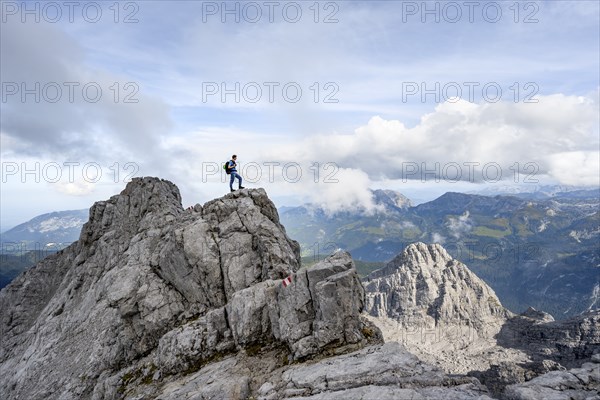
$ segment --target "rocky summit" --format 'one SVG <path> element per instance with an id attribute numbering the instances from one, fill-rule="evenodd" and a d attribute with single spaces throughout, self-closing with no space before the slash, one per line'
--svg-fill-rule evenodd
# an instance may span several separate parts
<path id="1" fill-rule="evenodd" d="M 452 376 L 420 360 L 396 343 L 383 344 L 381 331 L 363 315 L 368 300 L 349 253 L 338 252 L 309 268 L 301 267 L 298 244 L 287 236 L 274 206 L 262 189 L 245 189 L 185 210 L 178 189 L 173 183 L 156 178 L 134 178 L 119 195 L 93 205 L 78 241 L 37 264 L 0 291 L 0 387 L 2 399 L 94 399 L 376 399 L 430 398 L 488 399 L 489 392 L 474 376 Z"/>

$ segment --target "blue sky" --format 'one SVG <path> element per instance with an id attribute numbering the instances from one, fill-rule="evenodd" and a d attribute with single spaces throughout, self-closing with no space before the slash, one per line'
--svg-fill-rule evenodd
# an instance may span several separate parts
<path id="1" fill-rule="evenodd" d="M 372 206 L 367 188 L 392 188 L 422 201 L 446 192 L 480 190 L 492 184 L 501 185 L 553 183 L 597 187 L 599 167 L 598 106 L 600 58 L 600 14 L 598 1 L 478 2 L 412 2 L 408 1 L 332 2 L 227 2 L 225 7 L 235 12 L 222 15 L 224 2 L 162 1 L 75 3 L 72 23 L 66 3 L 56 2 L 60 15 L 45 3 L 2 1 L 1 49 L 2 113 L 0 124 L 2 169 L 1 228 L 6 229 L 43 212 L 87 207 L 122 190 L 126 175 L 164 177 L 180 186 L 185 206 L 223 195 L 229 188 L 210 168 L 236 152 L 249 177 L 258 176 L 248 187 L 264 186 L 279 206 L 312 201 L 333 210 Z M 81 92 L 83 86 L 102 89 L 102 97 L 94 103 Z M 21 97 L 22 84 L 34 92 L 38 81 L 40 101 L 31 93 Z M 263 14 L 258 22 L 249 21 L 258 9 Z M 72 102 L 68 97 L 68 82 L 75 88 Z M 222 99 L 221 85 L 233 92 Z M 63 90 L 58 100 L 55 89 L 53 82 Z M 297 180 L 293 173 L 298 169 L 303 175 Z M 280 163 L 271 172 L 268 163 Z M 274 11 L 269 21 L 269 3 Z"/>

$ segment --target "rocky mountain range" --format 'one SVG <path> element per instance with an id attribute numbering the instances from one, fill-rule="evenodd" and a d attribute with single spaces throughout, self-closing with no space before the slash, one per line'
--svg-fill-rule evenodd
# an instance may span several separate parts
<path id="1" fill-rule="evenodd" d="M 492 289 L 438 245 L 412 244 L 381 271 L 374 272 L 362 283 L 349 253 L 339 250 L 311 267 L 301 266 L 299 245 L 287 235 L 275 207 L 262 189 L 245 189 L 185 210 L 176 185 L 156 178 L 136 178 L 118 195 L 93 205 L 77 242 L 44 259 L 0 291 L 0 386 L 3 399 L 266 399 L 491 399 L 594 398 L 600 388 L 600 318 L 596 311 L 569 322 L 553 322 L 549 315 L 531 310 L 518 317 L 501 306 Z M 456 350 L 453 357 L 459 361 L 453 368 L 446 358 L 450 353 L 440 352 L 437 360 L 417 346 L 418 341 L 395 340 L 392 335 L 421 329 L 427 339 L 433 331 L 453 327 L 472 326 L 475 338 L 435 339 Z M 483 350 L 478 354 L 470 350 L 474 346 Z"/>
<path id="2" fill-rule="evenodd" d="M 355 260 L 380 263 L 371 265 L 377 268 L 391 259 L 412 242 L 441 243 L 453 257 L 466 264 L 481 278 L 492 287 L 504 305 L 514 312 L 521 312 L 530 307 L 547 310 L 560 319 L 565 319 L 600 306 L 600 200 L 595 191 L 559 192 L 553 197 L 540 200 L 510 196 L 484 196 L 460 193 L 447 193 L 435 200 L 412 207 L 408 206 L 404 208 L 389 206 L 378 197 L 373 197 L 382 208 L 369 214 L 364 212 L 328 214 L 310 205 L 288 209 L 281 213 L 281 219 L 291 237 L 299 241 L 305 254 L 326 253 L 328 249 L 341 248 L 350 252 Z"/>
<path id="3" fill-rule="evenodd" d="M 448 193 L 433 201 L 413 206 L 408 198 L 393 190 L 372 190 L 376 212 L 369 214 L 364 212 L 347 212 L 330 215 L 317 207 L 281 207 L 279 212 L 290 236 L 300 242 L 304 264 L 310 265 L 340 247 L 351 253 L 361 276 L 365 276 L 391 259 L 414 241 L 441 243 L 453 257 L 469 265 L 472 270 L 493 288 L 504 305 L 514 312 L 521 312 L 530 307 L 547 310 L 561 320 L 598 307 L 600 303 L 600 245 L 600 191 L 573 187 L 530 185 L 508 196 L 483 196 L 472 194 Z M 3 245 L 0 260 L 0 289 L 37 261 L 77 240 L 81 227 L 88 217 L 86 209 L 41 215 L 2 234 Z"/>
<path id="4" fill-rule="evenodd" d="M 300 268 L 299 248 L 279 223 L 277 211 L 263 190 L 244 190 L 184 211 L 178 190 L 172 183 L 153 178 L 134 179 L 121 194 L 94 205 L 77 243 L 46 258 L 0 291 L 0 386 L 6 399 L 217 398 L 225 399 L 270 398 L 326 398 L 347 390 L 373 397 L 383 393 L 399 397 L 421 393 L 455 393 L 464 398 L 477 398 L 486 389 L 473 378 L 451 379 L 440 370 L 424 364 L 397 345 L 382 345 L 380 331 L 360 314 L 364 306 L 364 291 L 348 253 L 338 253 L 308 270 Z M 335 366 L 358 364 L 365 375 L 355 369 Z M 348 359 L 342 354 L 360 350 Z M 282 284 L 285 277 L 291 278 L 291 285 Z"/>
<path id="5" fill-rule="evenodd" d="M 80 210 L 59 211 L 40 215 L 0 234 L 0 289 L 5 286 L 21 273 L 45 257 L 66 247 L 78 240 L 83 224 L 88 220 L 88 209 Z"/>
<path id="6" fill-rule="evenodd" d="M 2 246 L 2 253 L 14 253 L 32 250 L 42 250 L 48 247 L 58 250 L 67 246 L 76 241 L 79 237 L 80 232 L 83 225 L 88 220 L 88 209 L 76 210 L 58 211 L 40 215 L 32 219 L 2 233 L 0 243 Z"/>
<path id="7" fill-rule="evenodd" d="M 554 198 L 564 199 L 568 198 L 572 199 L 579 198 L 583 199 L 600 198 L 600 188 L 591 189 L 587 187 L 568 185 L 542 185 L 529 183 L 531 184 L 513 186 L 507 185 L 498 186 L 494 185 L 485 188 L 479 191 L 469 192 L 469 194 L 475 194 L 488 196 L 505 195 L 514 196 L 527 199 L 540 200 Z"/>

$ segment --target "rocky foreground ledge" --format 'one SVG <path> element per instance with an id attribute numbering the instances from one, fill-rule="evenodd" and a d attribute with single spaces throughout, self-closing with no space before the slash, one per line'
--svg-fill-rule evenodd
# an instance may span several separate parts
<path id="1" fill-rule="evenodd" d="M 78 242 L 43 260 L 0 291 L 0 386 L 3 399 L 264 399 L 403 399 L 408 398 L 489 399 L 488 392 L 475 377 L 450 376 L 416 358 L 396 343 L 382 344 L 381 332 L 361 315 L 365 304 L 365 294 L 349 254 L 338 252 L 310 269 L 300 267 L 299 245 L 287 236 L 275 208 L 263 189 L 242 190 L 184 211 L 179 191 L 173 183 L 155 178 L 135 178 L 119 195 L 93 205 Z M 284 286 L 281 281 L 290 275 L 292 284 Z"/>

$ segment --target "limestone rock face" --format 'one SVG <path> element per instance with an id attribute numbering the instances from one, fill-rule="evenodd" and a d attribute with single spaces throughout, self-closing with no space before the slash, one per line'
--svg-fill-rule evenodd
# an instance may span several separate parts
<path id="1" fill-rule="evenodd" d="M 504 393 L 504 397 L 508 400 L 543 400 L 547 399 L 584 400 L 596 400 L 600 399 L 600 357 L 596 357 L 595 362 L 585 363 L 580 367 L 569 370 L 551 371 L 526 382 L 508 386 Z"/>
<path id="2" fill-rule="evenodd" d="M 282 346 L 291 360 L 313 357 L 328 349 L 367 345 L 366 331 L 376 329 L 360 317 L 364 302 L 364 292 L 348 253 L 337 253 L 310 270 L 300 268 L 299 245 L 287 236 L 273 204 L 262 189 L 242 190 L 187 210 L 183 210 L 178 189 L 173 183 L 155 178 L 135 178 L 119 195 L 95 204 L 90 210 L 89 222 L 83 227 L 79 241 L 66 249 L 45 259 L 0 292 L 0 385 L 5 399 L 68 399 L 125 397 L 136 377 L 152 373 L 151 379 L 194 371 L 218 358 L 247 349 L 254 351 L 263 347 Z M 141 359 L 148 365 L 131 376 L 127 374 Z M 292 285 L 284 288 L 280 280 L 291 275 Z"/>
<path id="3" fill-rule="evenodd" d="M 408 352 L 397 343 L 372 346 L 350 353 L 288 366 L 274 363 L 276 351 L 267 351 L 252 357 L 247 357 L 239 354 L 211 364 L 194 373 L 163 386 L 155 397 L 162 400 L 197 399 L 213 399 L 244 400 L 251 398 L 259 400 L 289 399 L 300 400 L 332 400 L 377 399 L 387 400 L 410 399 L 425 399 L 490 400 L 487 390 L 474 378 L 449 376 L 433 366 L 424 363 Z M 145 398 L 143 393 L 137 392 L 134 398 Z"/>
<path id="4" fill-rule="evenodd" d="M 392 318 L 408 328 L 421 327 L 433 327 L 443 325 L 471 325 L 483 336 L 493 335 L 510 314 L 500 303 L 493 290 L 473 273 L 463 264 L 453 259 L 441 245 L 434 244 L 413 243 L 383 268 L 372 273 L 364 280 L 366 292 L 366 310 L 371 316 Z"/>
<path id="5" fill-rule="evenodd" d="M 593 311 L 562 321 L 554 321 L 553 317 L 546 313 L 531 308 L 521 314 L 509 319 L 498 334 L 498 344 L 503 346 L 521 349 L 531 355 L 534 361 L 549 359 L 557 362 L 566 367 L 571 368 L 580 366 L 583 362 L 590 361 L 593 355 L 600 352 L 600 311 Z"/>
<path id="6" fill-rule="evenodd" d="M 338 399 L 402 399 L 419 398 L 488 399 L 487 390 L 474 379 L 466 377 L 449 377 L 436 368 L 423 363 L 396 343 L 392 342 L 381 346 L 369 347 L 351 354 L 335 357 L 324 362 L 310 363 L 289 368 L 283 372 L 279 381 L 268 382 L 264 384 L 261 399 L 275 398 L 313 400 Z M 282 397 L 272 396 L 279 389 L 284 392 Z"/>

